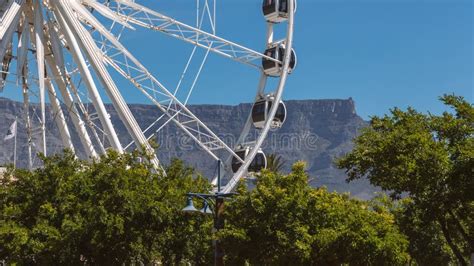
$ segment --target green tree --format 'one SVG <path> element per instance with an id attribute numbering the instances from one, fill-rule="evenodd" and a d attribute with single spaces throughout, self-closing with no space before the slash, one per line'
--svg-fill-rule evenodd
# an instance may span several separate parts
<path id="1" fill-rule="evenodd" d="M 407 198 L 400 201 L 397 207 L 393 211 L 396 217 L 396 221 L 402 232 L 409 238 L 409 252 L 414 261 L 419 265 L 450 265 L 456 259 L 443 235 L 439 225 L 436 221 L 423 220 L 422 212 L 413 202 L 411 198 Z"/>
<path id="2" fill-rule="evenodd" d="M 246 263 L 253 265 L 338 265 L 346 263 L 353 265 L 402 265 L 408 261 L 406 250 L 408 243 L 404 236 L 399 233 L 392 214 L 388 211 L 372 209 L 369 203 L 349 198 L 348 196 L 329 192 L 324 188 L 315 189 L 308 186 L 304 163 L 297 163 L 290 174 L 286 175 L 268 171 L 263 171 L 258 180 L 255 189 L 248 191 L 242 183 L 237 190 L 238 194 L 226 207 L 226 227 L 220 234 L 226 253 L 226 262 L 231 265 L 242 265 Z"/>
<path id="3" fill-rule="evenodd" d="M 424 249 L 435 246 L 441 248 L 446 243 L 461 265 L 467 265 L 469 254 L 474 252 L 474 232 L 473 228 L 474 206 L 474 174 L 474 107 L 461 97 L 446 95 L 440 98 L 447 105 L 454 109 L 454 113 L 446 112 L 441 115 L 423 114 L 411 108 L 406 111 L 394 108 L 389 115 L 371 118 L 370 124 L 355 141 L 355 148 L 337 162 L 338 167 L 346 169 L 349 181 L 366 177 L 374 184 L 391 193 L 392 197 L 399 198 L 406 194 L 410 199 L 403 212 L 403 230 L 410 236 L 413 245 L 417 239 L 427 239 L 426 234 L 430 232 L 434 243 L 425 243 L 425 248 L 418 245 L 411 250 L 415 254 L 422 255 Z M 442 258 L 446 258 L 446 252 L 436 251 Z M 423 264 L 424 259 L 418 255 L 419 263 Z M 444 239 L 440 241 L 439 234 L 443 235 Z"/>
<path id="4" fill-rule="evenodd" d="M 285 165 L 285 161 L 281 155 L 279 155 L 272 153 L 274 154 L 269 154 L 267 157 L 267 169 L 274 172 L 281 172 L 283 169 Z"/>
<path id="5" fill-rule="evenodd" d="M 138 157 L 146 156 L 142 154 L 118 154 L 111 151 L 97 161 L 89 162 L 77 160 L 71 152 L 44 158 L 44 167 L 31 172 L 17 169 L 14 174 L 16 180 L 7 178 L 0 187 L 0 258 L 4 258 L 10 263 L 51 265 L 60 264 L 92 264 L 105 265 L 128 264 L 140 262 L 147 263 L 158 261 L 168 264 L 177 264 L 191 260 L 196 264 L 208 264 L 211 257 L 210 220 L 200 216 L 187 217 L 180 210 L 183 204 L 183 195 L 190 190 L 206 192 L 210 187 L 208 182 L 178 161 L 174 161 L 168 168 L 167 177 L 163 177 L 146 163 L 139 163 Z"/>

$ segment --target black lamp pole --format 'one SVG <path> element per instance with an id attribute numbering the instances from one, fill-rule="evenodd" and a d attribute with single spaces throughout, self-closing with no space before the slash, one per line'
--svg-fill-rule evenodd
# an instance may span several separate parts
<path id="1" fill-rule="evenodd" d="M 216 198 L 215 214 L 214 221 L 214 228 L 216 232 L 224 228 L 224 220 L 223 216 L 224 208 L 224 198 Z M 224 264 L 224 251 L 220 243 L 220 241 L 218 238 L 215 240 L 214 247 L 214 265 L 219 266 L 223 266 Z"/>
<path id="2" fill-rule="evenodd" d="M 224 207 L 224 198 L 216 196 L 215 199 L 214 222 L 213 226 L 216 232 L 224 228 L 224 221 L 223 217 Z M 216 239 L 214 245 L 214 266 L 224 266 L 224 251 L 220 244 L 219 239 Z M 221 188 L 221 175 L 220 171 L 221 167 L 221 162 L 222 161 L 218 160 L 217 171 L 217 194 L 220 194 Z"/>
<path id="3" fill-rule="evenodd" d="M 197 198 L 201 199 L 206 203 L 205 206 L 212 207 L 211 209 L 213 216 L 213 231 L 216 232 L 224 228 L 224 224 L 225 224 L 223 215 L 224 211 L 224 205 L 225 199 L 233 196 L 237 193 L 221 193 L 221 178 L 220 165 L 222 161 L 218 160 L 217 179 L 217 192 L 213 194 L 193 193 L 187 193 L 188 201 L 188 205 L 182 210 L 188 212 L 201 212 L 205 214 L 207 213 L 206 207 L 201 211 L 197 210 L 192 204 L 192 198 Z M 214 240 L 214 265 L 219 266 L 224 265 L 224 251 L 220 243 L 219 239 Z"/>

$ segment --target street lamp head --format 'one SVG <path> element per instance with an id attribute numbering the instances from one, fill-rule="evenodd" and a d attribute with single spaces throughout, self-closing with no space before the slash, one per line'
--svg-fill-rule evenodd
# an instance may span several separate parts
<path id="1" fill-rule="evenodd" d="M 203 207 L 200 211 L 201 213 L 206 214 L 213 214 L 212 210 L 211 210 L 209 205 L 207 201 L 204 201 L 204 203 Z"/>
<path id="2" fill-rule="evenodd" d="M 199 212 L 194 206 L 193 202 L 192 197 L 188 197 L 187 200 L 186 208 L 185 206 L 182 210 L 184 212 L 190 212 L 188 213 L 195 212 Z"/>

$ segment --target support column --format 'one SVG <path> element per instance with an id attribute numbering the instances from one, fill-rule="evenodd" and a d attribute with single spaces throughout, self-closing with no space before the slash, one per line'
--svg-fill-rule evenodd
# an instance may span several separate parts
<path id="1" fill-rule="evenodd" d="M 46 129 L 45 125 L 46 121 L 45 100 L 45 74 L 44 53 L 43 30 L 43 18 L 42 13 L 41 6 L 37 0 L 34 5 L 35 12 L 34 13 L 34 24 L 36 55 L 38 76 L 39 88 L 39 94 L 41 117 L 40 127 L 41 131 L 42 145 L 42 151 L 45 156 L 47 155 L 46 138 Z"/>
<path id="2" fill-rule="evenodd" d="M 49 78 L 45 81 L 48 88 L 48 93 L 51 105 L 53 112 L 53 117 L 59 130 L 60 134 L 64 147 L 69 149 L 74 152 L 74 147 L 71 138 L 69 130 L 62 110 L 61 105 L 58 99 L 53 85 Z"/>
<path id="3" fill-rule="evenodd" d="M 67 88 L 66 83 L 63 78 L 64 73 L 61 72 L 64 70 L 60 70 L 56 64 L 52 54 L 48 53 L 46 57 L 47 64 L 52 74 L 55 78 L 56 83 L 62 96 L 63 100 L 66 105 L 67 110 L 70 115 L 71 119 L 86 153 L 88 157 L 97 158 L 98 156 L 95 150 L 89 135 L 86 129 L 85 124 L 79 115 L 79 113 L 75 106 L 72 98 Z"/>
<path id="4" fill-rule="evenodd" d="M 70 27 L 77 36 L 78 43 L 80 44 L 87 56 L 91 65 L 94 69 L 99 79 L 104 87 L 116 110 L 131 136 L 138 147 L 141 148 L 140 145 L 144 146 L 146 151 L 150 153 L 153 152 L 151 159 L 151 163 L 158 168 L 159 166 L 159 162 L 152 149 L 138 124 L 120 93 L 115 83 L 105 67 L 105 66 L 100 55 L 100 51 L 95 44 L 91 36 L 84 28 L 79 21 L 74 15 L 74 13 L 67 1 L 59 0 L 60 3 L 56 5 L 59 10 L 64 24 Z"/>
<path id="5" fill-rule="evenodd" d="M 106 133 L 110 144 L 116 152 L 122 153 L 123 149 L 110 119 L 110 115 L 108 114 L 106 110 L 91 73 L 82 54 L 82 52 L 79 46 L 78 41 L 69 27 L 61 13 L 56 10 L 55 9 L 55 13 L 62 28 L 72 54 L 82 76 L 83 80 L 85 84 L 88 89 L 93 104 L 101 122 L 103 128 Z"/>

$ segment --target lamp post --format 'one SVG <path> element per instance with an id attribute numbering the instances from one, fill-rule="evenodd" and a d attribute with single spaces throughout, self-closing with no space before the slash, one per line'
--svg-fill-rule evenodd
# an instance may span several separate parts
<path id="1" fill-rule="evenodd" d="M 213 215 L 213 232 L 216 232 L 224 228 L 224 220 L 223 216 L 224 208 L 224 199 L 232 197 L 237 193 L 221 193 L 220 190 L 221 185 L 220 168 L 220 162 L 222 161 L 218 160 L 218 171 L 217 188 L 217 192 L 208 194 L 204 193 L 187 193 L 187 205 L 181 211 L 186 212 L 199 213 Z M 220 244 L 218 238 L 214 243 L 214 265 L 219 266 L 224 265 L 224 252 Z M 193 198 L 201 199 L 204 202 L 203 207 L 201 210 L 196 209 L 193 203 Z"/>

